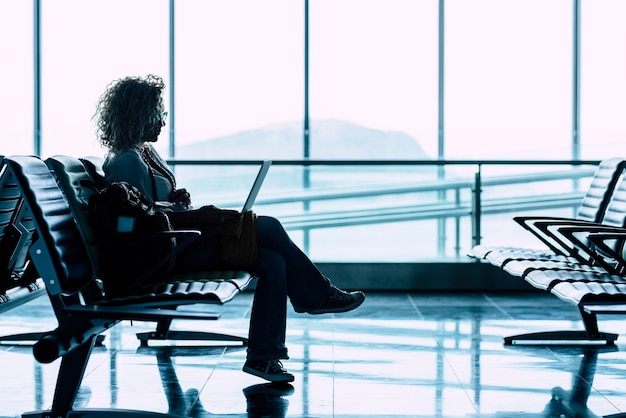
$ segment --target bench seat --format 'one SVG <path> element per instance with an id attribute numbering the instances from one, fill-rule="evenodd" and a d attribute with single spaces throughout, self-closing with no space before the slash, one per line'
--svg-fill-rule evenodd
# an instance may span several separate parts
<path id="1" fill-rule="evenodd" d="M 45 286 L 40 277 L 36 281 L 27 283 L 28 284 L 13 287 L 0 294 L 0 313 L 2 313 L 28 302 L 45 294 Z M 4 337 L 0 337 L 1 342 Z"/>
<path id="2" fill-rule="evenodd" d="M 606 277 L 605 280 L 588 280 L 562 281 L 553 285 L 550 292 L 562 300 L 578 305 L 595 304 L 602 304 L 611 305 L 616 304 L 621 305 L 626 304 L 626 280 L 619 275 L 619 279 L 615 277 Z M 623 312 L 613 312 L 617 314 Z"/>
<path id="3" fill-rule="evenodd" d="M 5 159 L 34 222 L 36 238 L 30 247 L 29 254 L 44 283 L 58 324 L 57 328 L 42 335 L 33 348 L 33 353 L 38 362 L 49 363 L 60 358 L 56 387 L 49 410 L 25 413 L 24 417 L 48 417 L 82 416 L 164 416 L 160 414 L 141 411 L 89 410 L 74 411 L 73 407 L 93 349 L 101 334 L 125 320 L 157 322 L 157 331 L 148 334 L 147 339 L 155 336 L 165 338 L 172 335 L 194 340 L 221 335 L 191 331 L 169 331 L 169 325 L 173 319 L 207 320 L 217 319 L 215 313 L 203 311 L 176 311 L 177 307 L 191 304 L 218 305 L 229 301 L 252 281 L 249 273 L 224 273 L 198 280 L 175 281 L 170 285 L 158 286 L 149 293 L 121 298 L 108 298 L 104 291 L 90 255 L 91 243 L 87 242 L 79 219 L 74 214 L 66 197 L 45 162 L 35 156 L 14 156 Z M 233 340 L 246 343 L 246 338 L 232 336 Z"/>
<path id="4" fill-rule="evenodd" d="M 105 299 L 93 302 L 100 306 L 121 306 L 128 305 L 159 308 L 172 301 L 175 305 L 192 304 L 209 302 L 220 305 L 229 301 L 253 282 L 253 276 L 246 272 L 226 270 L 169 275 L 167 279 L 168 284 L 142 290 L 142 294 L 126 295 L 106 295 Z M 100 277 L 97 246 L 88 211 L 89 200 L 92 195 L 99 192 L 104 183 L 101 167 L 101 162 L 95 159 L 80 159 L 63 155 L 49 157 L 45 162 L 54 175 L 70 206 L 71 211 L 79 227 L 79 231 L 85 245 L 90 262 L 96 276 Z M 174 317 L 163 317 L 157 321 L 155 332 L 136 334 L 142 346 L 146 346 L 150 340 L 202 340 L 237 341 L 245 345 L 247 341 L 245 337 L 190 331 L 169 331 Z M 220 315 L 214 312 L 210 318 L 207 312 L 207 319 L 218 319 Z M 177 249 L 183 248 L 181 240 Z"/>
<path id="5" fill-rule="evenodd" d="M 11 310 L 45 294 L 45 285 L 31 263 L 28 257 L 28 251 L 32 241 L 34 225 L 29 214 L 24 211 L 22 197 L 17 186 L 4 161 L 5 157 L 0 155 L 0 313 Z M 40 337 L 42 333 L 29 333 L 0 336 L 0 344 L 12 344 L 18 341 L 22 343 L 28 342 L 32 343 Z"/>
<path id="6" fill-rule="evenodd" d="M 536 259 L 552 254 L 571 256 L 581 261 L 576 254 L 571 254 L 569 246 L 562 241 L 562 237 L 550 230 L 551 225 L 575 222 L 586 222 L 615 224 L 610 213 L 609 206 L 619 188 L 622 173 L 626 167 L 626 161 L 622 158 L 609 158 L 600 162 L 593 176 L 590 184 L 580 204 L 575 218 L 571 219 L 552 217 L 530 216 L 517 216 L 512 219 L 536 237 L 546 247 L 538 250 L 509 246 L 503 247 L 478 245 L 473 248 L 469 255 L 474 258 L 481 260 L 493 252 L 501 252 L 503 256 L 514 258 L 530 257 Z M 619 197 L 618 201 L 624 200 Z M 621 222 L 623 226 L 623 216 Z"/>
<path id="7" fill-rule="evenodd" d="M 626 283 L 625 276 L 606 273 L 576 271 L 550 270 L 534 270 L 528 273 L 524 278 L 529 284 L 538 289 L 547 291 L 551 291 L 556 284 L 563 282 L 573 282 Z"/>
<path id="8" fill-rule="evenodd" d="M 574 305 L 578 308 L 585 330 L 568 330 L 537 332 L 504 337 L 505 344 L 577 345 L 614 345 L 618 334 L 599 332 L 597 314 L 626 314 L 626 262 L 624 258 L 624 244 L 626 236 L 626 183 L 621 175 L 625 167 L 622 159 L 609 159 L 609 164 L 599 168 L 600 178 L 596 177 L 579 212 L 588 214 L 582 219 L 537 221 L 532 224 L 537 230 L 548 234 L 558 245 L 554 247 L 545 242 L 553 251 L 516 249 L 512 247 L 490 248 L 483 246 L 474 249 L 474 256 L 502 269 L 511 275 L 522 279 L 535 288 L 550 293 L 561 300 Z M 595 221 L 583 219 L 593 213 L 597 216 Z M 522 217 L 514 218 L 520 225 Z M 604 183 L 605 189 L 598 188 Z M 560 253 L 559 248 L 566 250 Z"/>
<path id="9" fill-rule="evenodd" d="M 493 249 L 488 252 L 481 258 L 498 267 L 501 267 L 508 262 L 512 260 L 542 260 L 560 262 L 578 263 L 579 261 L 575 258 L 570 256 L 543 251 L 530 249 L 516 249 Z"/>
<path id="10" fill-rule="evenodd" d="M 182 297 L 189 304 L 204 303 L 208 300 L 216 304 L 223 304 L 228 302 L 249 286 L 253 278 L 250 274 L 240 271 L 221 271 L 217 272 L 207 272 L 189 273 L 182 275 L 177 275 L 172 278 L 172 282 L 160 285 L 148 290 L 144 290 L 141 294 L 122 297 L 112 297 L 97 304 L 115 306 L 130 304 L 134 306 L 141 305 L 146 307 L 157 306 L 162 306 L 170 301 L 180 303 Z"/>
<path id="11" fill-rule="evenodd" d="M 535 260 L 511 260 L 502 265 L 501 268 L 512 276 L 524 278 L 532 271 L 537 270 L 554 270 L 577 271 L 582 271 L 600 273 L 606 273 L 605 269 L 599 266 L 593 266 L 582 264 L 565 261 Z"/>

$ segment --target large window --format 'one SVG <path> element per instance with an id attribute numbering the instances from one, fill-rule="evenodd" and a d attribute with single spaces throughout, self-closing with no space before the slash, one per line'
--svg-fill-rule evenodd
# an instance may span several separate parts
<path id="1" fill-rule="evenodd" d="M 572 52 L 573 20 L 571 0 L 472 0 L 447 0 L 445 14 L 445 156 L 452 159 L 483 158 L 531 159 L 536 158 L 572 159 Z"/>
<path id="2" fill-rule="evenodd" d="M 581 124 L 582 158 L 600 159 L 609 157 L 626 155 L 624 151 L 624 140 L 626 136 L 624 120 L 626 116 L 626 56 L 623 52 L 626 35 L 626 27 L 623 22 L 626 15 L 626 3 L 619 0 L 599 0 L 591 2 L 582 2 L 581 13 Z"/>
<path id="3" fill-rule="evenodd" d="M 158 74 L 167 79 L 168 59 L 168 9 L 166 0 L 114 0 L 100 1 L 64 0 L 42 0 L 42 154 L 48 156 L 54 154 L 84 155 L 89 154 L 103 155 L 103 151 L 97 142 L 92 118 L 98 98 L 112 80 L 127 76 Z"/>
<path id="4" fill-rule="evenodd" d="M 304 113 L 303 87 L 304 83 L 304 11 L 302 2 L 287 0 L 260 1 L 256 0 L 209 2 L 202 0 L 176 2 L 176 74 L 175 78 L 176 104 L 175 112 L 176 158 L 236 159 L 281 158 L 302 158 L 302 121 Z"/>
<path id="5" fill-rule="evenodd" d="M 442 149 L 444 158 L 572 158 L 574 137 L 574 94 L 580 86 L 580 139 L 583 158 L 603 158 L 613 153 L 626 132 L 621 121 L 626 109 L 622 99 L 626 93 L 626 59 L 619 53 L 625 33 L 620 19 L 626 8 L 619 0 L 584 2 L 565 0 L 452 0 L 444 1 L 381 0 L 301 1 L 285 0 L 214 2 L 194 0 L 174 1 L 174 54 L 170 54 L 169 0 L 100 1 L 56 0 L 21 2 L 4 0 L 0 32 L 6 41 L 1 43 L 3 92 L 0 98 L 0 129 L 6 139 L 3 153 L 32 152 L 35 133 L 35 109 L 41 109 L 42 153 L 103 153 L 95 141 L 92 119 L 95 102 L 110 80 L 127 75 L 160 74 L 176 88 L 172 117 L 177 157 L 212 158 L 302 157 L 306 90 L 311 127 L 310 157 L 315 158 L 436 158 Z M 34 75 L 34 43 L 33 4 L 41 3 L 41 74 Z M 574 84 L 576 34 L 580 40 L 580 85 Z M 409 154 L 395 147 L 401 137 L 415 145 Z M 41 106 L 34 100 L 34 80 L 41 80 Z M 575 34 L 574 10 L 580 6 L 580 33 Z M 370 138 L 385 144 L 382 148 L 367 147 Z M 305 85 L 305 55 L 308 59 L 309 85 Z M 305 18 L 308 18 L 309 42 L 305 43 Z M 167 151 L 166 131 L 159 146 Z M 176 69 L 172 80 L 169 67 Z M 438 122 L 445 121 L 440 133 Z"/>
<path id="6" fill-rule="evenodd" d="M 2 85 L 0 92 L 0 155 L 23 154 L 33 154 L 34 120 L 33 45 L 33 7 L 32 2 L 20 1 L 0 0 L 0 59 L 2 63 L 0 67 L 0 78 Z"/>
<path id="7" fill-rule="evenodd" d="M 311 158 L 375 159 L 396 158 L 428 159 L 437 157 L 438 57 L 437 1 L 394 0 L 390 1 L 364 0 L 315 0 L 310 3 L 310 80 Z"/>

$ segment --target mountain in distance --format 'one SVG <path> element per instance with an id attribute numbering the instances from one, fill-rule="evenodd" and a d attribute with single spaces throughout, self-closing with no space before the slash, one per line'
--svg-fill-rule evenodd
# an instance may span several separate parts
<path id="1" fill-rule="evenodd" d="M 378 160 L 395 159 L 404 159 L 427 160 L 431 159 L 416 140 L 403 132 L 377 130 L 346 121 L 329 119 L 311 122 L 310 159 Z M 218 160 L 265 159 L 298 159 L 303 157 L 303 124 L 299 121 L 274 124 L 257 129 L 244 131 L 208 140 L 177 146 L 177 159 L 214 159 Z"/>
<path id="2" fill-rule="evenodd" d="M 431 160 L 415 139 L 404 133 L 378 130 L 341 120 L 322 120 L 311 123 L 310 160 L 398 160 L 402 159 Z M 301 122 L 284 122 L 220 137 L 177 146 L 176 159 L 181 160 L 260 160 L 264 159 L 281 160 L 298 160 L 303 158 L 303 127 Z M 352 184 L 408 181 L 407 173 L 434 173 L 433 167 L 416 166 L 411 168 L 403 167 L 400 171 L 405 174 L 398 177 L 398 168 L 387 166 L 322 166 L 314 169 L 310 175 L 310 185 L 314 188 L 336 187 L 339 183 L 347 188 Z M 194 199 L 211 202 L 220 202 L 217 196 L 224 194 L 244 197 L 252 182 L 252 174 L 257 168 L 236 166 L 215 171 L 195 169 L 186 176 L 185 186 L 193 191 Z M 271 171 L 282 175 L 269 175 L 263 186 L 264 193 L 273 190 L 299 190 L 302 186 L 302 168 L 295 166 L 274 167 Z"/>

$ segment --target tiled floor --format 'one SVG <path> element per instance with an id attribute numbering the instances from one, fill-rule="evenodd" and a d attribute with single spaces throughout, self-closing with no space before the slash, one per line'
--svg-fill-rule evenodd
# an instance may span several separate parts
<path id="1" fill-rule="evenodd" d="M 284 364 L 297 378 L 291 387 L 274 387 L 241 371 L 246 351 L 241 348 L 139 347 L 134 332 L 152 329 L 147 323 L 124 323 L 107 332 L 104 347 L 97 348 L 91 358 L 75 408 L 137 409 L 193 417 L 494 417 L 597 417 L 626 412 L 626 338 L 623 334 L 626 317 L 600 317 L 601 329 L 621 334 L 613 350 L 531 347 L 504 347 L 502 336 L 532 331 L 582 328 L 576 308 L 547 295 L 370 293 L 361 309 L 346 314 L 315 317 L 291 312 L 288 323 L 288 343 L 291 359 Z M 59 362 L 38 365 L 29 347 L 4 347 L 0 348 L 0 417 L 15 417 L 25 412 L 50 407 Z M 0 315 L 0 334 L 50 329 L 55 325 L 45 297 Z M 243 294 L 222 309 L 222 318 L 214 322 L 179 322 L 176 327 L 246 334 L 251 294 Z"/>

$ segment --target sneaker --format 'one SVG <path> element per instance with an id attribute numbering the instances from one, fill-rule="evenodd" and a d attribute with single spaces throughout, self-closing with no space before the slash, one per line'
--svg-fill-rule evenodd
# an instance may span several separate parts
<path id="1" fill-rule="evenodd" d="M 325 302 L 316 308 L 311 309 L 307 311 L 310 314 L 338 313 L 351 311 L 361 305 L 365 299 L 364 293 L 359 291 L 351 292 L 347 292 L 340 289 L 331 284 L 329 295 Z"/>
<path id="2" fill-rule="evenodd" d="M 294 376 L 287 371 L 279 360 L 272 359 L 270 360 L 247 360 L 243 367 L 243 371 L 245 372 L 272 382 L 290 382 L 294 381 Z"/>

